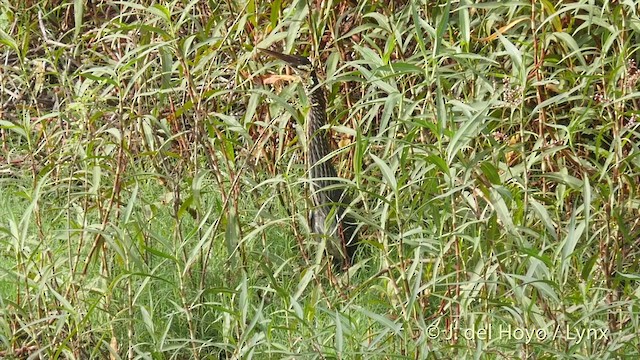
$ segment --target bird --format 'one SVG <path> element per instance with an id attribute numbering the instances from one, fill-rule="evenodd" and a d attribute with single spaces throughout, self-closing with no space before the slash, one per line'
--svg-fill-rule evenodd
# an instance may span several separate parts
<path id="1" fill-rule="evenodd" d="M 327 239 L 326 249 L 333 262 L 334 266 L 341 266 L 346 269 L 351 265 L 359 245 L 357 222 L 346 212 L 346 206 L 350 201 L 340 181 L 336 170 L 329 157 L 331 147 L 328 140 L 329 135 L 325 127 L 327 123 L 327 110 L 324 86 L 320 83 L 314 63 L 307 57 L 285 54 L 262 48 L 257 48 L 262 52 L 286 63 L 293 69 L 302 80 L 307 98 L 311 106 L 306 116 L 305 122 L 307 141 L 306 158 L 307 172 L 309 177 L 311 200 L 312 206 L 308 220 L 311 233 L 316 234 L 322 239 Z"/>

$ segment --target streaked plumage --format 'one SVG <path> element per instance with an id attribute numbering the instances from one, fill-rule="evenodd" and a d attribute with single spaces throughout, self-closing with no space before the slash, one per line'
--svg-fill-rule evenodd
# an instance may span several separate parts
<path id="1" fill-rule="evenodd" d="M 259 49 L 267 54 L 287 62 L 302 78 L 307 96 L 311 107 L 306 118 L 306 127 L 307 145 L 306 158 L 311 187 L 311 198 L 313 207 L 310 214 L 309 223 L 312 232 L 321 236 L 326 236 L 328 253 L 332 256 L 335 264 L 350 265 L 358 245 L 357 238 L 357 226 L 354 220 L 344 211 L 349 202 L 335 168 L 328 156 L 331 152 L 326 129 L 321 128 L 327 124 L 326 101 L 324 88 L 320 83 L 315 70 L 310 60 L 304 57 L 283 54 L 264 49 Z"/>

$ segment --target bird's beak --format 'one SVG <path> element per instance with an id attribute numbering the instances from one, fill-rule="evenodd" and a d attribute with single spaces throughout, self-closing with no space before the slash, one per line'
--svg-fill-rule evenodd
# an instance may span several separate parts
<path id="1" fill-rule="evenodd" d="M 278 59 L 282 60 L 291 66 L 295 68 L 299 66 L 305 65 L 309 65 L 310 63 L 309 59 L 305 57 L 294 55 L 290 55 L 272 51 L 267 49 L 259 48 L 257 49 L 266 54 Z"/>

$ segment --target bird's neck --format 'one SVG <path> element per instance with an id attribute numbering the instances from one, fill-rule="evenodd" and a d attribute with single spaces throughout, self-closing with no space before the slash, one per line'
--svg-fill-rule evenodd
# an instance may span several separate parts
<path id="1" fill-rule="evenodd" d="M 311 181 L 312 197 L 312 202 L 315 207 L 321 207 L 326 208 L 327 204 L 335 203 L 339 203 L 343 201 L 343 190 L 331 187 L 336 184 L 337 173 L 332 161 L 328 156 L 331 152 L 328 139 L 328 131 L 322 127 L 327 124 L 327 115 L 326 102 L 324 88 L 320 85 L 315 73 L 312 73 L 309 85 L 306 89 L 306 91 L 311 107 L 307 116 L 307 139 L 308 143 L 307 154 L 307 159 L 309 175 Z"/>
<path id="2" fill-rule="evenodd" d="M 324 90 L 319 81 L 315 73 L 311 73 L 310 80 L 306 90 L 311 107 L 307 116 L 307 128 L 308 154 L 309 166 L 312 167 L 318 163 L 323 158 L 330 153 L 326 129 L 321 128 L 327 124 L 326 103 Z M 324 163 L 330 164 L 330 162 L 325 161 Z"/>

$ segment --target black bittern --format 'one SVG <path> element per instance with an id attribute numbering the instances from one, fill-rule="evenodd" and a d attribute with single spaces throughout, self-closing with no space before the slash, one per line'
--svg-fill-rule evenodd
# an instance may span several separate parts
<path id="1" fill-rule="evenodd" d="M 308 58 L 299 56 L 284 54 L 265 49 L 258 49 L 271 56 L 284 61 L 299 75 L 304 85 L 311 107 L 306 117 L 306 132 L 307 140 L 306 159 L 311 186 L 310 188 L 312 207 L 309 218 L 309 225 L 312 232 L 327 240 L 326 250 L 332 258 L 335 265 L 342 264 L 349 267 L 358 246 L 357 231 L 357 225 L 353 218 L 346 213 L 346 205 L 350 204 L 329 156 L 330 150 L 327 131 L 324 127 L 327 123 L 327 114 L 325 92 L 323 87 L 320 83 L 314 66 Z"/>

